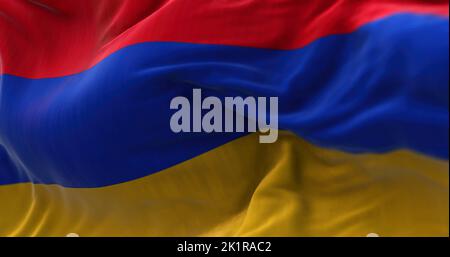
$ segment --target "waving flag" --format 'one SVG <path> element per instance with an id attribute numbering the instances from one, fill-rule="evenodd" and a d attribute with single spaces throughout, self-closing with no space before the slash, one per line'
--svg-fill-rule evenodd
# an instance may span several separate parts
<path id="1" fill-rule="evenodd" d="M 0 0 L 0 236 L 64 236 L 70 233 L 88 236 L 365 236 L 370 233 L 386 236 L 448 236 L 449 201 L 448 172 L 449 144 L 449 25 L 447 0 L 300 0 L 143 0 L 137 1 L 103 0 Z M 180 95 L 192 99 L 193 89 L 201 89 L 205 95 L 224 97 L 229 96 L 278 97 L 279 138 L 274 144 L 259 144 L 256 133 L 175 133 L 170 129 L 171 99 Z"/>

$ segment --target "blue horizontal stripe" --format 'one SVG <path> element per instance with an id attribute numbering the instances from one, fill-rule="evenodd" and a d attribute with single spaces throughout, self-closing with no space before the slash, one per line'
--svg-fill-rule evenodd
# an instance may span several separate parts
<path id="1" fill-rule="evenodd" d="M 0 185 L 30 181 L 36 183 L 55 183 L 69 187 L 95 187 L 119 183 L 148 175 L 194 157 L 243 135 L 235 133 L 172 133 L 169 126 L 170 115 L 175 111 L 169 109 L 170 99 L 182 95 L 191 97 L 193 88 L 202 88 L 205 95 L 228 96 L 279 96 L 280 128 L 294 132 L 316 145 L 353 152 L 382 152 L 405 148 L 448 160 L 449 104 L 449 70 L 448 18 L 404 14 L 395 16 L 369 24 L 350 34 L 330 36 L 319 40 L 304 48 L 295 50 L 272 50 L 230 46 L 159 42 L 137 44 L 117 51 L 89 70 L 76 75 L 47 79 L 29 79 L 8 75 L 1 75 L 0 124 Z"/>

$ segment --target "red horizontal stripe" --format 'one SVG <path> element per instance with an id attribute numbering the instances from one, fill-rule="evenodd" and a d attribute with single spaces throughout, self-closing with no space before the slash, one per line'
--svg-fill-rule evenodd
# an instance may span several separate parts
<path id="1" fill-rule="evenodd" d="M 333 34 L 349 33 L 367 23 L 386 16 L 401 12 L 441 15 L 448 16 L 448 0 L 322 0 L 318 1 L 302 0 L 216 0 L 212 1 L 198 0 L 145 0 L 133 1 L 111 0 L 44 0 L 15 1 L 7 0 L 0 0 L 0 74 L 4 73 L 31 78 L 56 77 L 80 72 L 91 67 L 113 52 L 128 45 L 150 41 L 167 41 L 232 45 L 278 49 L 290 49 L 302 47 L 321 37 Z"/>

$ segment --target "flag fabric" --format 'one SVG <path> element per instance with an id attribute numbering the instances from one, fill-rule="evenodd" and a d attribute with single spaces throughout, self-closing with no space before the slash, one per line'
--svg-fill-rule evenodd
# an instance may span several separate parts
<path id="1" fill-rule="evenodd" d="M 449 236 L 449 165 L 449 5 L 447 0 L 241 0 L 148 0 L 132 1 L 110 0 L 0 0 L 0 236 L 64 236 L 72 232 L 84 236 L 365 236 L 370 233 L 386 236 Z M 201 88 L 205 95 L 279 97 L 279 138 L 274 144 L 259 144 L 256 133 L 173 133 L 169 127 L 171 99 L 177 96 L 192 98 L 193 88 Z"/>

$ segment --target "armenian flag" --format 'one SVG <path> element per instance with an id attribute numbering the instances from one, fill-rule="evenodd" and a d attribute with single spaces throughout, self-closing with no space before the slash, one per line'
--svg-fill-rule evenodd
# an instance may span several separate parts
<path id="1" fill-rule="evenodd" d="M 364 236 L 373 233 L 383 236 L 449 236 L 449 0 L 172 0 L 0 0 L 0 236 L 64 236 L 73 233 L 83 236 Z M 193 89 L 201 89 L 205 96 L 278 97 L 279 136 L 277 142 L 265 144 L 258 143 L 258 133 L 175 133 L 170 129 L 171 99 L 181 95 L 191 100 Z"/>

